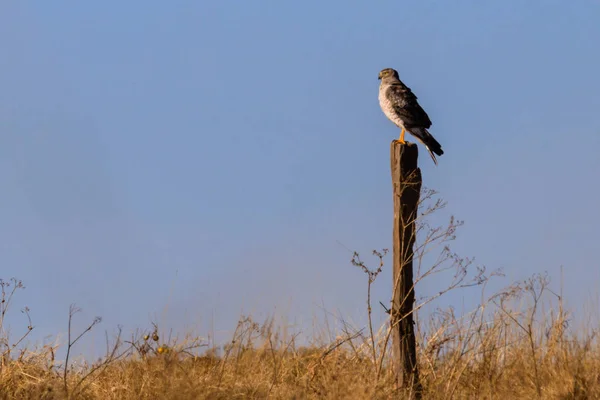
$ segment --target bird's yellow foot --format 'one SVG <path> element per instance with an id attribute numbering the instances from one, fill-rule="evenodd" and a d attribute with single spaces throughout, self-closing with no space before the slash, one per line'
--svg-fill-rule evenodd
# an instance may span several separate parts
<path id="1" fill-rule="evenodd" d="M 405 131 L 405 130 L 406 129 L 402 128 L 400 136 L 398 142 L 402 143 L 400 144 L 404 144 L 406 143 L 404 139 Z"/>

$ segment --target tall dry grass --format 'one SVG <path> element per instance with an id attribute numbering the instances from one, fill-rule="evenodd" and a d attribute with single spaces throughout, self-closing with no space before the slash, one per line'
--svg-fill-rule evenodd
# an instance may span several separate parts
<path id="1" fill-rule="evenodd" d="M 65 360 L 55 360 L 56 347 L 48 346 L 36 349 L 26 349 L 12 343 L 4 330 L 0 346 L 2 361 L 0 365 L 0 399 L 224 399 L 249 398 L 300 399 L 373 399 L 402 398 L 402 394 L 394 392 L 393 380 L 388 367 L 389 349 L 383 349 L 386 326 L 374 333 L 373 340 L 367 329 L 353 330 L 348 327 L 337 333 L 337 339 L 331 343 L 316 343 L 307 347 L 298 346 L 299 334 L 289 334 L 278 328 L 272 319 L 258 323 L 248 316 L 239 321 L 230 343 L 218 349 L 203 347 L 205 343 L 193 338 L 177 342 L 163 343 L 156 327 L 129 340 L 117 338 L 103 359 L 93 364 L 65 367 Z M 528 280 L 512 286 L 489 298 L 477 309 L 459 316 L 451 309 L 439 310 L 426 321 L 419 321 L 418 351 L 421 376 L 425 399 L 600 399 L 600 348 L 596 339 L 597 330 L 575 331 L 568 326 L 569 316 L 562 306 L 562 298 L 550 289 L 546 276 L 536 276 Z M 383 364 L 378 366 L 379 354 L 383 354 Z"/>
<path id="2" fill-rule="evenodd" d="M 93 364 L 75 363 L 71 360 L 79 341 L 100 322 L 94 319 L 83 332 L 72 332 L 71 323 L 78 310 L 73 306 L 69 311 L 68 339 L 63 346 L 64 360 L 57 359 L 58 345 L 28 348 L 22 345 L 34 328 L 25 309 L 28 325 L 12 337 L 5 325 L 6 314 L 13 311 L 13 298 L 23 286 L 18 280 L 0 281 L 0 399 L 264 399 L 376 399 L 403 398 L 407 394 L 396 391 L 390 364 L 390 321 L 376 327 L 372 319 L 371 286 L 383 270 L 384 251 L 374 252 L 377 262 L 375 268 L 369 268 L 354 251 L 351 263 L 366 274 L 366 325 L 357 329 L 342 321 L 340 332 L 327 331 L 323 337 L 336 337 L 333 342 L 302 337 L 302 332 L 290 333 L 272 320 L 256 321 L 249 317 L 241 318 L 229 342 L 218 348 L 211 348 L 200 338 L 189 336 L 180 341 L 162 338 L 158 325 L 127 339 L 120 334 L 108 342 L 105 356 Z M 419 371 L 424 399 L 600 399 L 600 346 L 596 338 L 599 327 L 573 329 L 561 295 L 552 290 L 547 276 L 537 275 L 512 285 L 490 296 L 484 296 L 486 285 L 495 274 L 450 251 L 449 245 L 462 222 L 451 219 L 447 226 L 430 227 L 426 217 L 446 206 L 431 190 L 424 189 L 416 233 L 418 239 L 414 255 L 415 285 L 432 276 L 446 276 L 447 286 L 435 290 L 432 295 L 419 297 L 415 305 Z M 481 303 L 473 311 L 458 314 L 452 309 L 439 309 L 422 321 L 419 310 L 450 291 L 473 286 L 482 287 Z"/>

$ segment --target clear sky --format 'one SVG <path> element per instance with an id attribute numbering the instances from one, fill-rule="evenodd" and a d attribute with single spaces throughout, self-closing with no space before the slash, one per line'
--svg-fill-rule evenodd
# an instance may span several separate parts
<path id="1" fill-rule="evenodd" d="M 79 327 L 97 315 L 104 317 L 99 336 L 121 324 L 127 332 L 156 320 L 164 329 L 230 332 L 241 313 L 252 313 L 260 319 L 274 312 L 303 327 L 324 309 L 364 322 L 365 277 L 349 263 L 349 249 L 365 253 L 391 245 L 391 198 L 388 145 L 399 133 L 378 108 L 378 71 L 393 66 L 434 121 L 431 130 L 445 150 L 436 169 L 422 147 L 420 160 L 425 184 L 441 192 L 449 207 L 433 219 L 441 224 L 450 213 L 465 221 L 454 250 L 507 273 L 498 286 L 548 270 L 558 287 L 560 265 L 565 266 L 564 289 L 573 310 L 596 293 L 600 280 L 598 253 L 600 217 L 600 2 L 596 1 L 378 1 L 203 1 L 3 2 L 0 9 L 0 277 L 20 277 L 28 288 L 15 299 L 15 310 L 29 305 L 37 339 L 64 332 L 69 303 L 83 307 Z M 388 301 L 391 272 L 387 269 L 376 287 L 375 300 Z M 477 291 L 448 297 L 449 304 L 477 304 Z M 17 311 L 13 331 L 25 325 Z"/>

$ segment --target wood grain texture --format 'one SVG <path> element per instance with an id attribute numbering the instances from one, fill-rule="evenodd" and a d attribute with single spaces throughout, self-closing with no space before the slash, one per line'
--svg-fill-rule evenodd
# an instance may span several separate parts
<path id="1" fill-rule="evenodd" d="M 412 312 L 415 298 L 413 276 L 413 248 L 415 240 L 415 221 L 417 216 L 422 180 L 421 173 L 418 167 L 418 148 L 416 144 L 410 143 L 403 144 L 394 140 L 391 145 L 391 168 L 393 191 L 393 285 L 392 308 L 392 338 L 394 369 L 397 379 L 398 388 L 410 394 L 409 399 L 421 399 L 421 388 L 417 363 L 414 321 Z"/>

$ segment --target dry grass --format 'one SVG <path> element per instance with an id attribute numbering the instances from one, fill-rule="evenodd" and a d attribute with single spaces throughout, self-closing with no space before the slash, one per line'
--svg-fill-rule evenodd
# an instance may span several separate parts
<path id="1" fill-rule="evenodd" d="M 117 339 L 103 360 L 93 365 L 66 368 L 54 356 L 56 349 L 50 346 L 35 350 L 12 348 L 6 336 L 0 341 L 3 355 L 0 367 L 0 398 L 5 399 L 200 399 L 271 398 L 280 399 L 384 399 L 396 396 L 387 366 L 388 357 L 384 351 L 383 369 L 378 374 L 378 364 L 372 360 L 380 356 L 387 326 L 374 333 L 375 349 L 367 329 L 341 332 L 335 342 L 307 347 L 296 346 L 298 335 L 283 335 L 271 320 L 259 324 L 248 318 L 242 318 L 229 344 L 220 349 L 206 349 L 199 340 L 190 339 L 164 345 L 152 330 L 128 341 Z M 537 276 L 490 298 L 475 311 L 458 317 L 450 310 L 436 312 L 428 321 L 419 323 L 419 361 L 425 399 L 600 399 L 600 348 L 595 338 L 596 331 L 572 333 L 560 297 L 550 291 L 546 278 Z"/>
<path id="2" fill-rule="evenodd" d="M 107 344 L 106 356 L 92 365 L 72 363 L 73 347 L 100 321 L 95 319 L 83 332 L 71 332 L 71 321 L 78 309 L 71 307 L 65 360 L 56 360 L 57 345 L 28 350 L 23 344 L 33 328 L 30 320 L 20 336 L 10 337 L 5 321 L 15 294 L 22 286 L 18 280 L 0 281 L 0 399 L 264 399 L 373 399 L 406 398 L 406 394 L 395 391 L 390 362 L 390 323 L 375 327 L 372 319 L 371 286 L 383 269 L 384 251 L 375 251 L 376 267 L 370 269 L 354 251 L 351 263 L 366 275 L 366 315 L 369 322 L 357 329 L 341 320 L 341 332 L 327 331 L 323 337 L 337 337 L 333 343 L 306 338 L 301 332 L 291 334 L 275 325 L 272 319 L 259 323 L 248 317 L 240 320 L 229 343 L 219 348 L 208 348 L 200 338 L 188 337 L 180 342 L 161 339 L 157 325 L 126 340 L 119 335 Z M 513 285 L 489 297 L 484 296 L 487 284 L 495 274 L 452 252 L 448 246 L 462 222 L 452 218 L 446 227 L 431 227 L 426 218 L 446 206 L 444 201 L 435 198 L 435 192 L 425 188 L 421 197 L 421 214 L 415 222 L 417 239 L 413 260 L 415 286 L 433 275 L 448 285 L 417 299 L 415 305 L 418 361 L 424 399 L 600 399 L 600 345 L 596 339 L 597 327 L 576 330 L 569 327 L 569 314 L 564 310 L 562 297 L 551 290 L 547 277 L 539 275 Z M 457 315 L 452 309 L 438 310 L 425 321 L 419 319 L 422 308 L 446 293 L 474 286 L 482 288 L 481 303 L 473 312 Z M 314 343 L 303 347 L 297 343 Z"/>

